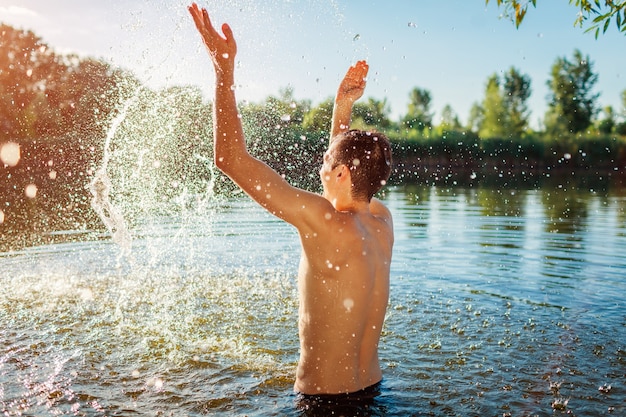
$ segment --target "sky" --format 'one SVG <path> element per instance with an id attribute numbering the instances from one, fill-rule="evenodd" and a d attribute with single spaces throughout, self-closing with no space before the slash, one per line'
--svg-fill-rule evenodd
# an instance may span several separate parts
<path id="1" fill-rule="evenodd" d="M 595 87 L 601 107 L 611 105 L 618 112 L 623 110 L 621 94 L 626 88 L 626 36 L 612 27 L 598 38 L 573 25 L 579 11 L 566 0 L 538 0 L 536 9 L 531 6 L 521 26 L 517 29 L 493 0 L 487 4 L 481 0 L 201 0 L 198 5 L 207 8 L 215 26 L 228 22 L 233 29 L 238 46 L 236 78 L 238 99 L 259 102 L 286 87 L 293 88 L 295 99 L 309 99 L 315 104 L 334 95 L 338 84 L 349 66 L 359 59 L 367 59 L 370 69 L 365 96 L 388 101 L 394 120 L 406 113 L 410 91 L 415 88 L 428 89 L 432 98 L 431 108 L 437 121 L 443 107 L 449 104 L 463 123 L 467 120 L 472 104 L 483 100 L 487 78 L 493 74 L 503 74 L 512 67 L 531 78 L 530 119 L 533 127 L 540 127 L 546 109 L 550 71 L 556 59 L 562 57 L 572 60 L 575 48 L 588 56 L 599 79 Z M 145 83 L 154 88 L 182 85 L 198 85 L 210 99 L 214 80 L 212 66 L 186 8 L 190 1 L 172 0 L 0 0 L 0 22 L 21 29 L 31 30 L 58 53 L 75 53 L 84 57 L 94 57 L 132 71 Z"/>

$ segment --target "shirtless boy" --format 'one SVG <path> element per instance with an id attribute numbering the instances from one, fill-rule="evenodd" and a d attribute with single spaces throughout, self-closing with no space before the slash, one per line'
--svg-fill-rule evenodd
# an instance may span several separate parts
<path id="1" fill-rule="evenodd" d="M 383 379 L 378 357 L 378 345 L 388 301 L 390 267 L 394 237 L 391 212 L 373 196 L 387 182 L 391 169 L 391 157 L 389 141 L 383 134 L 349 130 L 353 102 L 363 95 L 368 66 L 364 61 L 360 61 L 349 69 L 338 89 L 335 101 L 330 141 L 320 173 L 324 193 L 320 195 L 291 186 L 274 170 L 248 153 L 233 89 L 236 45 L 231 28 L 226 23 L 222 27 L 223 36 L 212 25 L 206 10 L 192 4 L 189 10 L 212 60 L 216 76 L 214 111 L 214 158 L 216 166 L 227 175 L 253 199 L 271 213 L 294 226 L 298 232 L 302 248 L 298 277 L 300 354 L 294 388 L 296 392 L 307 395 L 355 393 L 377 384 Z"/>

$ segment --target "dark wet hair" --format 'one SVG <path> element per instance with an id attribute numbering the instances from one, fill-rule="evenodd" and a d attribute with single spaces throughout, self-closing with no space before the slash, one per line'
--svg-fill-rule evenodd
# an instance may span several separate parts
<path id="1" fill-rule="evenodd" d="M 332 154 L 334 167 L 344 164 L 350 169 L 352 188 L 352 197 L 359 200 L 370 200 L 386 183 L 390 175 L 392 166 L 391 146 L 388 138 L 382 133 L 357 130 L 350 130 L 339 135 L 334 139 L 336 143 Z"/>

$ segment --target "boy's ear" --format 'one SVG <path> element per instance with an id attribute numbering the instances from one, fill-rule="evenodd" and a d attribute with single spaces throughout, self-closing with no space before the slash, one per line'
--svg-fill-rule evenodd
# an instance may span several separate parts
<path id="1" fill-rule="evenodd" d="M 350 178 L 350 174 L 349 170 L 347 166 L 343 164 L 342 164 L 337 167 L 339 168 L 336 177 L 338 181 L 342 181 Z"/>

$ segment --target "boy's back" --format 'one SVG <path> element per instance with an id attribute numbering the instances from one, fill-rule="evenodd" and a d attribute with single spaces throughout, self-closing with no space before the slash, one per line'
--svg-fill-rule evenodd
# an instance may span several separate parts
<path id="1" fill-rule="evenodd" d="M 301 236 L 303 250 L 299 273 L 300 308 L 299 313 L 300 353 L 295 390 L 306 394 L 355 392 L 379 382 L 382 376 L 378 360 L 378 343 L 387 305 L 389 288 L 389 270 L 393 240 L 393 232 L 389 212 L 377 201 L 373 201 L 374 212 L 336 212 L 321 224 L 316 236 Z"/>

